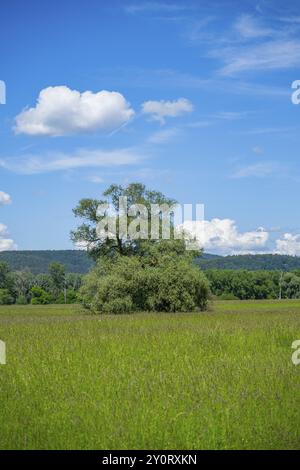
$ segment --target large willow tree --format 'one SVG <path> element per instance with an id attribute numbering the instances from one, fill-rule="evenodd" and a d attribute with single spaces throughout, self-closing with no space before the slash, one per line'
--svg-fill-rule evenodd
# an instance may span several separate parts
<path id="1" fill-rule="evenodd" d="M 125 187 L 114 184 L 104 191 L 103 196 L 104 198 L 100 200 L 94 199 L 84 199 L 80 200 L 78 205 L 73 211 L 75 216 L 83 220 L 83 223 L 75 230 L 71 232 L 71 238 L 76 245 L 86 247 L 89 253 L 95 260 L 102 256 L 110 256 L 115 254 L 126 255 L 138 254 L 148 249 L 148 243 L 151 243 L 151 204 L 162 206 L 172 207 L 176 204 L 175 200 L 167 197 L 160 192 L 147 189 L 143 184 L 137 183 L 133 183 Z M 132 239 L 129 237 L 124 237 L 121 231 L 121 225 L 120 220 L 125 216 L 128 227 L 134 218 L 130 212 L 130 208 L 135 205 L 143 205 L 148 211 L 148 240 L 140 239 Z M 114 210 L 114 214 L 110 216 L 115 219 L 116 232 L 114 240 L 108 236 L 98 235 L 97 226 L 107 214 L 108 211 L 99 215 L 99 206 L 104 206 L 109 203 Z M 119 204 L 120 198 L 126 198 L 127 203 L 125 209 L 125 214 L 123 209 L 121 215 Z M 174 227 L 171 227 L 170 238 L 174 241 Z M 182 241 L 177 240 L 176 246 L 184 248 Z"/>

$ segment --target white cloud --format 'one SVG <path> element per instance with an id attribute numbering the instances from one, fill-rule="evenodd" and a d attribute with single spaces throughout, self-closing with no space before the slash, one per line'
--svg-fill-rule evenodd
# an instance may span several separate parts
<path id="1" fill-rule="evenodd" d="M 96 150 L 82 149 L 72 154 L 62 153 L 47 153 L 43 157 L 31 155 L 27 155 L 22 158 L 0 160 L 0 167 L 19 173 L 26 174 L 32 174 L 66 170 L 79 168 L 96 167 L 111 167 L 123 165 L 130 165 L 138 163 L 144 158 L 138 151 L 130 149 L 110 150 L 105 151 L 101 150 Z"/>
<path id="2" fill-rule="evenodd" d="M 1 223 L 0 224 L 0 252 L 3 251 L 13 250 L 17 248 L 17 247 L 12 239 L 7 238 L 3 238 L 8 234 L 7 226 Z"/>
<path id="3" fill-rule="evenodd" d="M 229 47 L 210 52 L 210 57 L 216 57 L 225 62 L 225 66 L 219 71 L 221 75 L 228 76 L 232 76 L 244 72 L 261 70 L 265 71 L 269 70 L 295 68 L 300 66 L 300 42 L 292 39 L 281 39 L 243 47 Z"/>
<path id="4" fill-rule="evenodd" d="M 154 133 L 154 134 L 149 137 L 148 142 L 150 143 L 157 144 L 161 144 L 169 142 L 175 139 L 181 133 L 179 129 L 175 128 L 168 128 L 170 129 L 165 129 Z"/>
<path id="5" fill-rule="evenodd" d="M 283 255 L 300 256 L 300 235 L 293 235 L 289 233 L 285 233 L 282 238 L 277 240 L 276 243 L 276 253 L 279 254 Z"/>
<path id="6" fill-rule="evenodd" d="M 239 112 L 231 111 L 221 111 L 212 116 L 218 119 L 225 120 L 238 120 L 244 118 L 248 115 L 248 113 L 244 111 Z"/>
<path id="7" fill-rule="evenodd" d="M 256 177 L 261 178 L 270 176 L 274 174 L 278 173 L 279 169 L 278 164 L 275 162 L 262 162 L 264 163 L 259 163 L 242 168 L 236 171 L 232 176 L 234 178 L 239 178 Z"/>
<path id="8" fill-rule="evenodd" d="M 179 99 L 174 101 L 167 101 L 163 100 L 159 101 L 147 101 L 142 104 L 142 112 L 145 114 L 150 114 L 154 120 L 158 120 L 161 124 L 165 124 L 165 117 L 177 117 L 185 113 L 192 112 L 193 110 L 193 105 L 189 100 L 184 98 Z"/>
<path id="9" fill-rule="evenodd" d="M 101 177 L 96 175 L 92 175 L 88 177 L 87 180 L 91 182 L 96 184 L 100 184 L 104 182 L 104 179 Z"/>
<path id="10" fill-rule="evenodd" d="M 277 134 L 283 134 L 294 133 L 299 132 L 299 128 L 295 127 L 269 127 L 267 128 L 258 128 L 242 132 L 243 134 L 252 135 Z"/>
<path id="11" fill-rule="evenodd" d="M 106 131 L 115 129 L 128 122 L 133 117 L 134 112 L 121 93 L 102 90 L 97 93 L 86 91 L 82 93 L 76 90 L 72 90 L 65 86 L 47 87 L 41 91 L 38 98 L 36 106 L 22 111 L 16 118 L 15 132 L 31 135 L 48 136 L 60 136 L 79 133 L 86 133 L 98 131 Z"/>
<path id="12" fill-rule="evenodd" d="M 0 237 L 0 252 L 2 251 L 6 251 L 15 250 L 18 248 L 12 239 L 1 239 Z"/>
<path id="13" fill-rule="evenodd" d="M 11 203 L 12 202 L 11 200 L 11 196 L 8 194 L 2 191 L 0 191 L 0 206 L 6 205 Z"/>
<path id="14" fill-rule="evenodd" d="M 235 221 L 228 219 L 220 219 L 216 218 L 209 221 L 185 221 L 182 227 L 193 236 L 198 242 L 200 247 L 206 251 L 210 251 L 221 254 L 232 254 L 256 252 L 260 252 L 265 249 L 267 243 L 269 238 L 269 234 L 264 228 L 259 228 L 256 230 L 242 233 L 238 231 Z"/>
<path id="15" fill-rule="evenodd" d="M 181 4 L 174 4 L 159 2 L 143 2 L 141 1 L 140 3 L 130 4 L 125 7 L 125 11 L 128 13 L 134 14 L 144 12 L 160 12 L 171 13 L 173 12 L 185 10 L 188 6 Z"/>
<path id="16" fill-rule="evenodd" d="M 260 21 L 252 16 L 247 14 L 242 14 L 238 19 L 234 26 L 236 30 L 243 37 L 249 39 L 270 36 L 274 35 L 275 31 L 273 29 L 263 26 Z"/>

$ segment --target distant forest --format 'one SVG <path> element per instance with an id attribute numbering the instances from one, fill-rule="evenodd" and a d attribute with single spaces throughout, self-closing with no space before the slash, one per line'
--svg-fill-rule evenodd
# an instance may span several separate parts
<path id="1" fill-rule="evenodd" d="M 7 263 L 12 271 L 19 271 L 28 270 L 34 274 L 47 273 L 49 264 L 55 262 L 59 262 L 65 266 L 66 272 L 84 274 L 88 272 L 93 265 L 92 259 L 82 250 L 47 250 L 39 251 L 8 251 L 0 252 L 0 260 Z M 270 270 L 275 270 L 289 272 L 300 268 L 300 257 L 267 254 L 265 255 L 240 255 L 223 257 L 209 254 L 205 254 L 194 262 L 204 270 L 211 269 L 247 270 L 251 271 Z"/>
<path id="2" fill-rule="evenodd" d="M 195 261 L 203 270 L 212 269 L 245 270 L 256 271 L 266 270 L 271 271 L 275 270 L 287 272 L 300 269 L 300 257 L 281 255 L 264 254 L 260 255 L 237 255 L 224 257 L 212 255 L 204 254 L 202 258 L 199 258 Z"/>
<path id="3" fill-rule="evenodd" d="M 64 265 L 67 273 L 73 273 L 84 274 L 88 272 L 93 265 L 93 261 L 84 250 L 35 250 L 33 251 L 6 251 L 0 252 L 0 262 L 6 262 L 12 271 L 22 271 L 27 270 L 34 274 L 40 274 L 47 273 L 49 264 L 56 262 Z"/>

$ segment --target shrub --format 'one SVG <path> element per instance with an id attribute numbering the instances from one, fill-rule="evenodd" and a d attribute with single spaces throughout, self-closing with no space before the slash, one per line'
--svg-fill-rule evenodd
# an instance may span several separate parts
<path id="1" fill-rule="evenodd" d="M 64 304 L 66 299 L 66 303 L 68 304 L 72 304 L 78 302 L 78 294 L 75 290 L 71 289 L 68 289 L 66 293 L 66 298 L 65 300 L 65 295 L 63 292 L 59 294 L 59 295 L 57 298 L 55 303 L 60 304 Z"/>
<path id="2" fill-rule="evenodd" d="M 43 288 L 37 286 L 33 286 L 30 291 L 32 296 L 31 300 L 31 304 L 36 305 L 43 305 L 51 303 L 52 299 L 51 295 L 44 290 Z"/>
<path id="3" fill-rule="evenodd" d="M 28 304 L 28 302 L 26 296 L 22 295 L 21 295 L 17 297 L 16 302 L 17 305 L 24 305 Z"/>
<path id="4" fill-rule="evenodd" d="M 203 310 L 207 307 L 209 292 L 208 282 L 205 277 L 197 267 L 192 265 L 190 258 L 182 256 L 175 257 L 167 255 L 168 256 L 146 258 L 140 257 L 118 257 L 114 260 L 101 260 L 91 272 L 85 277 L 81 291 L 81 295 L 84 305 L 95 312 L 106 313 L 128 313 L 134 311 L 162 311 L 167 312 Z"/>
<path id="5" fill-rule="evenodd" d="M 14 299 L 10 293 L 8 289 L 1 288 L 0 291 L 0 305 L 9 305 L 14 303 Z"/>

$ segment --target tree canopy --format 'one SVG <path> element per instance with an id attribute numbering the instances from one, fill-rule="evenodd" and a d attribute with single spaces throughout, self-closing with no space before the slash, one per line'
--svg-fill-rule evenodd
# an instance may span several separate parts
<path id="1" fill-rule="evenodd" d="M 125 187 L 119 185 L 113 184 L 103 192 L 104 199 L 100 200 L 92 199 L 82 199 L 73 211 L 75 216 L 83 220 L 83 223 L 75 230 L 71 232 L 71 238 L 75 244 L 86 247 L 93 258 L 96 259 L 100 256 L 111 256 L 117 254 L 126 256 L 140 253 L 144 248 L 146 242 L 142 238 L 132 239 L 128 236 L 124 236 L 121 222 L 124 218 L 126 222 L 126 234 L 135 216 L 132 213 L 132 207 L 136 207 L 136 212 L 139 212 L 139 205 L 143 205 L 147 210 L 147 228 L 148 242 L 150 241 L 151 223 L 151 205 L 166 206 L 171 207 L 177 204 L 175 200 L 167 197 L 160 192 L 147 189 L 146 186 L 140 183 L 133 183 Z M 114 219 L 116 229 L 115 240 L 101 234 L 97 233 L 97 225 L 109 214 L 109 209 L 99 214 L 99 206 L 105 207 L 105 205 L 112 207 L 114 212 L 110 217 Z M 119 204 L 120 198 L 127 201 L 125 207 L 120 208 Z M 175 234 L 171 230 L 171 237 Z M 146 217 L 140 214 L 140 217 Z"/>

